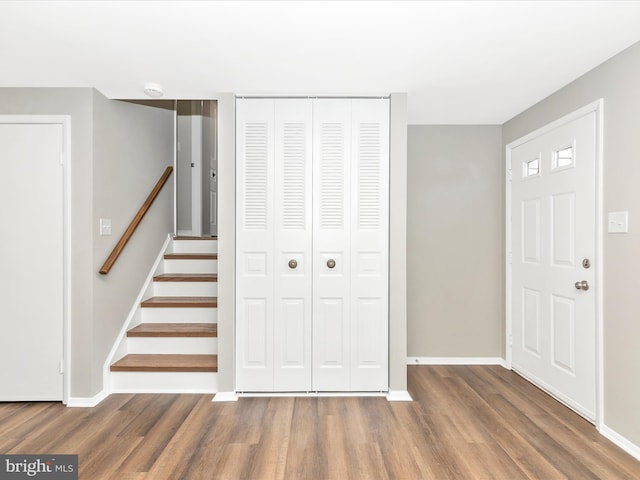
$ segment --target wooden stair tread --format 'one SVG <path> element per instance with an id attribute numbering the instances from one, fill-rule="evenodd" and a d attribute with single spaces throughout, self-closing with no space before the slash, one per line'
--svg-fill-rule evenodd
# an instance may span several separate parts
<path id="1" fill-rule="evenodd" d="M 159 354 L 130 354 L 115 362 L 111 367 L 111 371 L 118 372 L 217 372 L 217 355 L 189 355 L 169 354 L 165 355 Z"/>
<path id="2" fill-rule="evenodd" d="M 159 296 L 157 297 L 152 297 L 142 302 L 141 305 L 144 308 L 162 308 L 166 307 L 171 308 L 206 308 L 217 307 L 217 297 L 205 297 L 199 296 L 195 297 L 179 296 Z"/>
<path id="3" fill-rule="evenodd" d="M 176 240 L 217 240 L 218 236 L 184 236 L 180 235 L 182 236 L 174 236 L 173 239 Z"/>
<path id="4" fill-rule="evenodd" d="M 217 274 L 208 274 L 200 273 L 202 274 L 182 273 L 164 273 L 166 274 L 161 274 L 154 277 L 153 280 L 157 282 L 217 282 L 218 278 Z"/>
<path id="5" fill-rule="evenodd" d="M 217 337 L 217 324 L 197 323 L 143 323 L 126 332 L 128 337 Z"/>
<path id="6" fill-rule="evenodd" d="M 218 257 L 217 254 L 209 253 L 168 253 L 164 255 L 164 259 L 173 260 L 217 260 Z"/>

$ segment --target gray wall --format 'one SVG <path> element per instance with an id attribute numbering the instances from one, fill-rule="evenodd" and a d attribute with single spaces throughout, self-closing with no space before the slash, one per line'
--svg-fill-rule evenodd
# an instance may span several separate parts
<path id="1" fill-rule="evenodd" d="M 167 182 L 109 274 L 100 276 L 97 272 L 166 168 L 173 164 L 174 132 L 174 111 L 107 99 L 94 90 L 93 131 L 93 252 L 93 309 L 94 337 L 92 391 L 97 393 L 102 387 L 102 367 L 153 263 L 168 234 L 173 231 L 173 219 L 174 183 L 172 178 Z M 99 218 L 111 218 L 113 236 L 99 236 Z"/>
<path id="2" fill-rule="evenodd" d="M 407 117 L 408 97 L 407 93 L 393 93 L 390 98 L 390 180 L 389 203 L 390 213 L 389 224 L 390 230 L 389 243 L 389 392 L 403 392 L 407 390 L 407 368 L 406 364 L 407 350 L 407 233 L 407 172 L 408 168 L 407 151 L 408 137 Z"/>
<path id="3" fill-rule="evenodd" d="M 214 100 L 205 100 L 203 103 L 203 127 L 202 172 L 202 221 L 203 235 L 217 235 L 217 228 L 211 229 L 211 210 L 210 193 L 216 184 L 211 178 L 211 169 L 217 170 L 216 147 L 217 125 L 217 102 Z"/>
<path id="4" fill-rule="evenodd" d="M 503 267 L 503 158 L 500 126 L 430 126 L 410 125 L 408 131 L 408 224 L 407 228 L 408 330 L 408 357 L 502 357 L 504 332 Z"/>
<path id="5" fill-rule="evenodd" d="M 235 201 L 235 95 L 231 93 L 222 93 L 216 97 L 218 110 L 218 234 L 218 274 L 220 281 L 218 287 L 218 388 L 220 392 L 235 392 L 235 362 L 234 358 L 235 334 Z"/>
<path id="6" fill-rule="evenodd" d="M 637 287 L 640 268 L 640 160 L 640 42 L 613 58 L 519 115 L 503 125 L 503 141 L 505 145 L 529 132 L 600 98 L 604 98 L 604 196 L 605 228 L 607 211 L 629 210 L 629 234 L 604 234 L 604 303 L 604 424 L 640 446 L 640 418 L 638 414 L 640 401 L 640 302 Z"/>
<path id="7" fill-rule="evenodd" d="M 91 386 L 95 383 L 92 368 L 92 357 L 94 328 L 93 317 L 93 273 L 91 267 L 93 265 L 92 238 L 93 231 L 92 208 L 93 165 L 92 136 L 93 89 L 39 88 L 0 88 L 0 114 L 61 115 L 71 115 L 71 232 L 73 241 L 71 255 L 71 302 L 70 306 L 72 363 L 71 368 L 71 396 L 91 396 L 97 393 Z"/>
<path id="8" fill-rule="evenodd" d="M 191 231 L 192 227 L 192 181 L 191 162 L 193 161 L 192 154 L 192 121 L 190 115 L 177 115 L 177 140 L 180 144 L 180 148 L 177 154 L 177 197 L 176 201 L 177 213 L 177 230 Z"/>

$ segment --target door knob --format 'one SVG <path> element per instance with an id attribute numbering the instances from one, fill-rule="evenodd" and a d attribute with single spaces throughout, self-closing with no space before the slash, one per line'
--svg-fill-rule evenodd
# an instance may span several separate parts
<path id="1" fill-rule="evenodd" d="M 579 281 L 575 283 L 575 287 L 576 289 L 585 291 L 589 290 L 589 286 L 588 281 L 584 280 L 583 281 Z"/>
<path id="2" fill-rule="evenodd" d="M 336 265 L 336 261 L 333 259 L 329 259 L 326 264 L 329 269 L 333 269 Z"/>
<path id="3" fill-rule="evenodd" d="M 291 259 L 290 261 L 289 259 L 288 265 L 290 269 L 295 269 L 297 266 L 298 265 L 297 260 L 293 259 Z"/>

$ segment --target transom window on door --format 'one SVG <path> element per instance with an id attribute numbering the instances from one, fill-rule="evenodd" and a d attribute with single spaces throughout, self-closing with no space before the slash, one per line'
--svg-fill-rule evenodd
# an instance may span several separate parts
<path id="1" fill-rule="evenodd" d="M 556 169 L 568 167 L 572 166 L 574 162 L 573 146 L 569 146 L 558 150 L 553 151 L 552 165 L 552 169 Z"/>
<path id="2" fill-rule="evenodd" d="M 536 176 L 540 176 L 540 157 L 538 157 L 527 161 L 523 163 L 523 176 L 524 178 Z"/>

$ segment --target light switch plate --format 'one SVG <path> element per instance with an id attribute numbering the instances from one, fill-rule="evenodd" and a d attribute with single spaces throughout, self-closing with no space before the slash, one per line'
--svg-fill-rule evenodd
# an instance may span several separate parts
<path id="1" fill-rule="evenodd" d="M 111 219 L 101 218 L 100 221 L 100 235 L 103 236 L 108 236 L 112 234 L 111 223 Z"/>
<path id="2" fill-rule="evenodd" d="M 609 212 L 608 217 L 608 233 L 628 233 L 628 211 L 622 211 L 620 212 Z"/>

